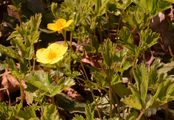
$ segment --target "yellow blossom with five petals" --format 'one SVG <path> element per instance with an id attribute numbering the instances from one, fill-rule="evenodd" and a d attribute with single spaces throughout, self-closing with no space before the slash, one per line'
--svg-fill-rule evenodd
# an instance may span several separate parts
<path id="1" fill-rule="evenodd" d="M 61 19 L 56 20 L 54 23 L 51 23 L 47 24 L 47 28 L 53 31 L 57 31 L 58 33 L 62 33 L 62 30 L 65 28 L 69 27 L 70 24 L 72 24 L 73 20 L 70 20 L 66 21 L 66 20 L 61 18 Z"/>
<path id="2" fill-rule="evenodd" d="M 45 64 L 52 64 L 56 63 L 62 59 L 63 59 L 63 57 L 66 52 L 68 48 L 68 45 L 65 43 L 54 43 L 50 44 L 47 48 L 42 48 L 36 51 L 36 58 L 38 62 Z"/>

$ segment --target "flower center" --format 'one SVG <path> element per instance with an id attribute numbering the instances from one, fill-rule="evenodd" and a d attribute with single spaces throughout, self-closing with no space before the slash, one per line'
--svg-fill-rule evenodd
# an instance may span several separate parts
<path id="1" fill-rule="evenodd" d="M 56 53 L 52 51 L 50 51 L 48 55 L 48 59 L 54 59 L 56 57 Z"/>

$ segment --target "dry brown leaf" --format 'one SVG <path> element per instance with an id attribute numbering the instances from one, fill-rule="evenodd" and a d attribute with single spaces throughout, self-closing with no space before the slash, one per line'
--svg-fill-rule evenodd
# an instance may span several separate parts
<path id="1" fill-rule="evenodd" d="M 10 92 L 14 92 L 18 90 L 19 90 L 19 86 L 20 86 L 19 82 L 15 77 L 11 75 L 9 71 L 6 69 L 2 76 L 2 80 L 1 84 L 3 88 L 5 88 Z M 25 90 L 26 86 L 26 85 L 24 81 L 22 81 L 22 86 Z"/>
<path id="2" fill-rule="evenodd" d="M 84 100 L 84 99 L 78 92 L 71 88 L 67 88 L 69 89 L 64 90 L 65 95 L 66 94 L 71 98 L 79 102 Z"/>
<path id="3" fill-rule="evenodd" d="M 13 5 L 8 5 L 7 8 L 8 15 L 18 20 L 20 21 L 18 22 L 21 22 L 19 10 Z"/>
<path id="4" fill-rule="evenodd" d="M 98 61 L 100 58 L 98 56 L 86 55 L 83 59 L 82 57 L 82 61 L 81 59 L 82 63 L 89 64 L 94 67 L 100 68 L 100 65 Z"/>

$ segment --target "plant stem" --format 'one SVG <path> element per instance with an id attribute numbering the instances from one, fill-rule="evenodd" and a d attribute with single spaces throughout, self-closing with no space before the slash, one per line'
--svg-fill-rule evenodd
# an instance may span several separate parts
<path id="1" fill-rule="evenodd" d="M 110 117 L 111 119 L 113 115 L 112 110 L 113 99 L 112 95 L 112 91 L 111 78 L 111 71 L 109 66 L 109 70 L 107 72 L 107 77 L 109 84 L 109 95 L 110 109 Z"/>
<path id="2" fill-rule="evenodd" d="M 34 73 L 35 68 L 36 60 L 34 57 L 33 62 L 33 69 L 32 69 Z"/>
<path id="3" fill-rule="evenodd" d="M 97 100 L 96 102 L 95 98 L 92 88 L 91 90 L 91 94 L 95 104 L 96 104 L 97 113 L 98 113 L 100 119 L 102 120 L 102 118 L 99 110 Z"/>
<path id="4" fill-rule="evenodd" d="M 71 31 L 70 36 L 70 47 L 72 50 L 72 39 L 73 33 Z"/>
<path id="5" fill-rule="evenodd" d="M 23 107 L 23 102 L 24 94 L 22 84 L 22 80 L 19 80 L 20 88 L 21 100 L 20 102 Z"/>
<path id="6" fill-rule="evenodd" d="M 98 106 L 98 103 L 96 102 L 94 94 L 90 85 L 91 94 L 94 101 L 96 105 L 97 111 L 100 119 L 102 119 Z M 85 76 L 85 78 L 88 80 L 86 81 L 90 81 L 88 78 L 87 74 L 83 65 L 83 63 L 81 63 L 81 66 L 84 72 Z"/>
<path id="7" fill-rule="evenodd" d="M 62 33 L 65 43 L 67 43 L 66 36 L 66 30 L 63 30 Z"/>
<path id="8" fill-rule="evenodd" d="M 113 115 L 112 110 L 112 103 L 113 105 L 112 96 L 112 89 L 110 85 L 109 87 L 109 94 L 110 106 L 110 117 L 111 119 Z"/>
<path id="9" fill-rule="evenodd" d="M 143 108 L 140 112 L 139 116 L 135 119 L 137 120 L 141 120 L 141 118 L 143 115 L 145 111 Z"/>

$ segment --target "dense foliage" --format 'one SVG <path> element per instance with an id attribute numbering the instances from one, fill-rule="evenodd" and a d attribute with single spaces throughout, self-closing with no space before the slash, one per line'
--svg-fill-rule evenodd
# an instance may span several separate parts
<path id="1" fill-rule="evenodd" d="M 157 119 L 170 119 L 174 118 L 173 109 L 172 109 L 174 97 L 174 83 L 173 72 L 174 64 L 173 60 L 174 46 L 172 39 L 174 31 L 173 24 L 174 17 L 173 0 L 50 0 L 10 0 L 12 1 L 1 2 L 0 7 L 1 11 L 0 26 L 0 71 L 1 75 L 0 79 L 1 83 L 0 94 L 0 119 L 5 120 L 60 120 L 65 120 L 69 119 L 76 120 L 90 120 L 99 119 L 103 120 L 107 119 L 112 120 L 134 120 Z M 163 113 L 161 117 L 159 113 Z"/>

